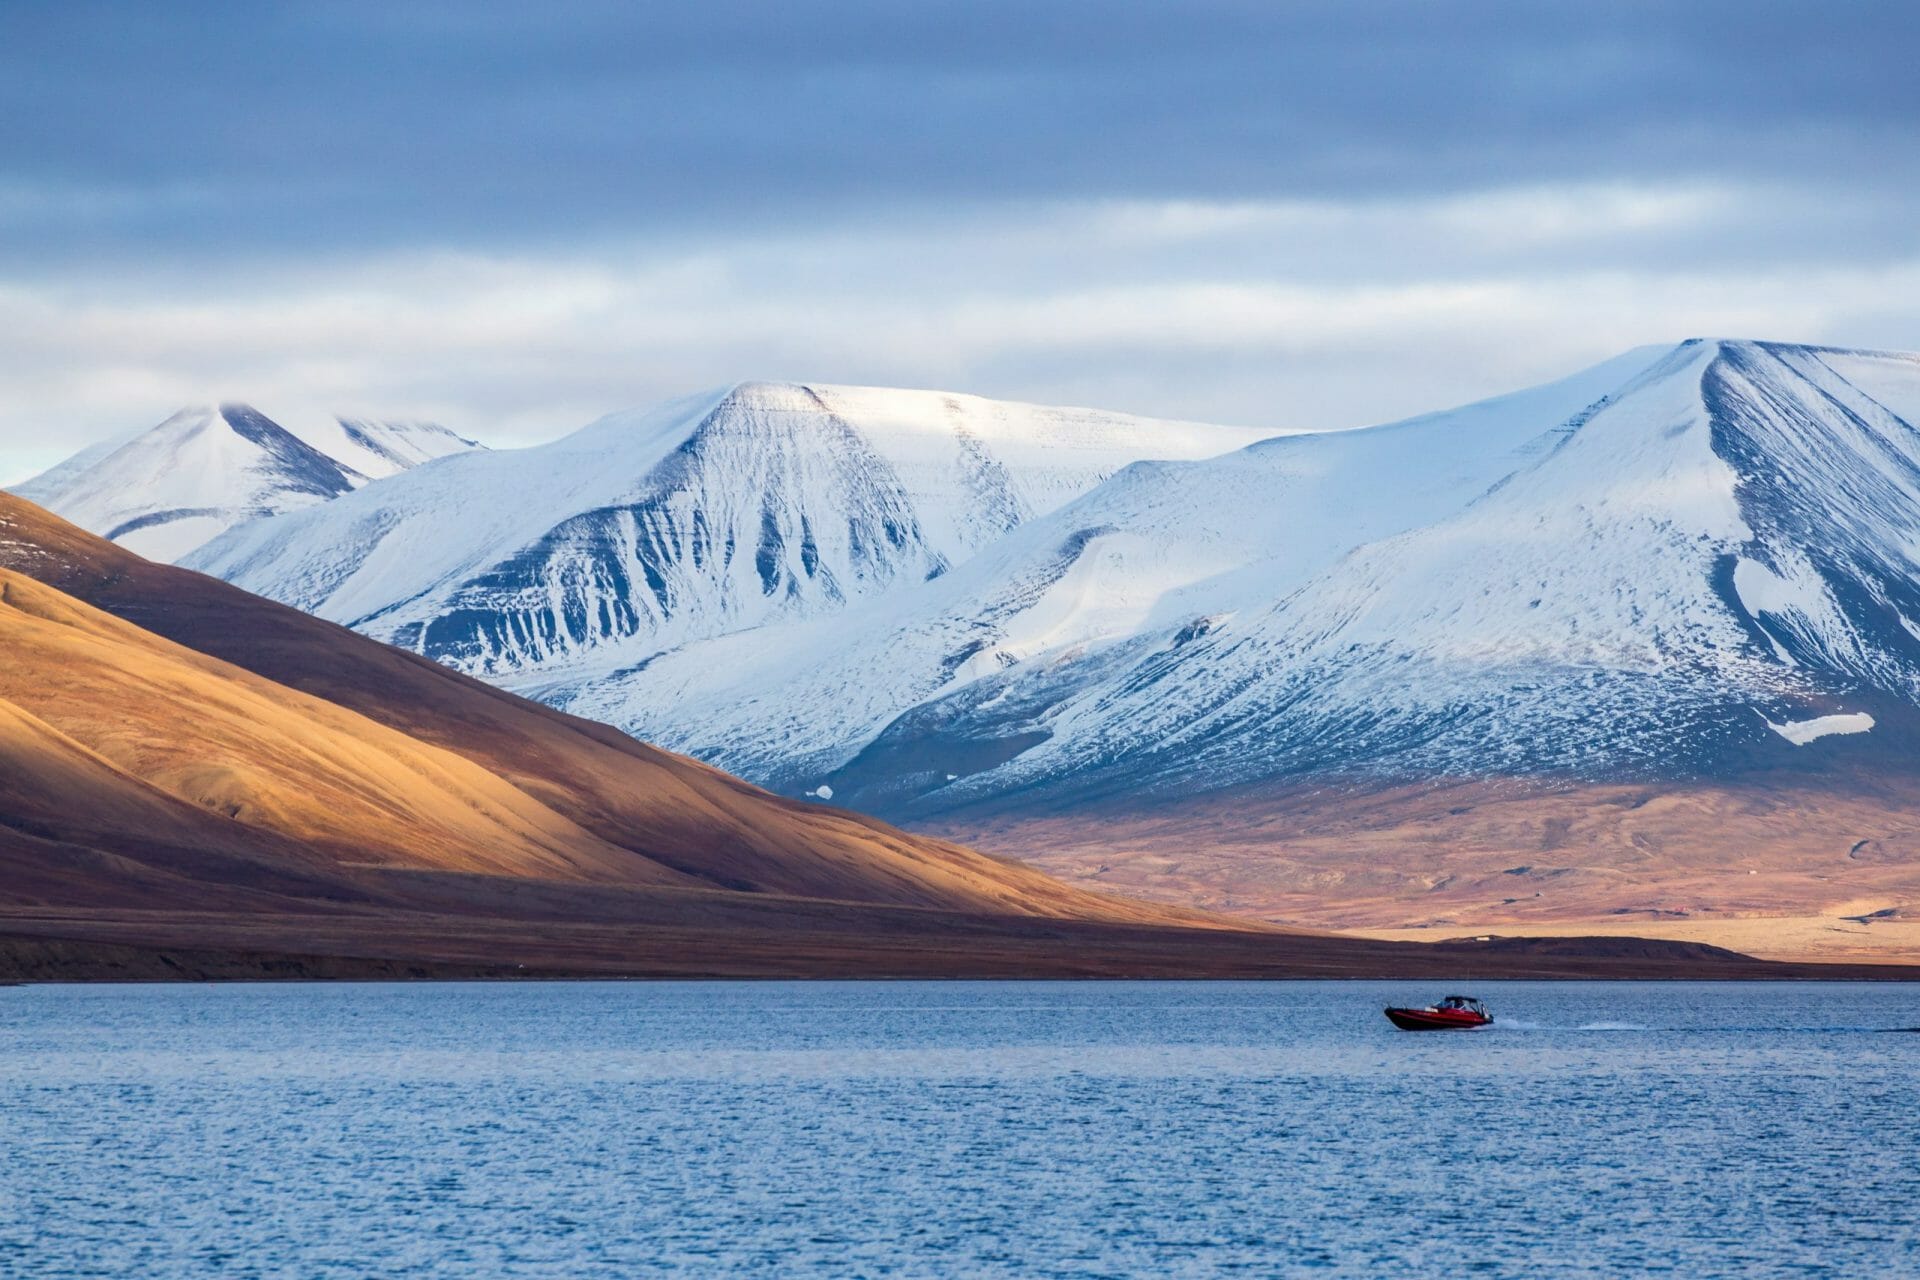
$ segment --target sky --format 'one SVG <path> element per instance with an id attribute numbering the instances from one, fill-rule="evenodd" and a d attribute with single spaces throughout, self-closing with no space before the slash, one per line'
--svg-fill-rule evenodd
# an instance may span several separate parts
<path id="1" fill-rule="evenodd" d="M 745 378 L 920 386 L 1264 427 L 1339 427 L 1389 420 L 1540 382 L 1638 345 L 1709 334 L 1920 350 L 1919 5 L 1726 3 L 1114 3 L 1110 0 L 792 3 L 104 3 L 0 0 L 0 483 L 202 400 L 435 419 L 498 446 L 551 438 L 606 413 Z"/>

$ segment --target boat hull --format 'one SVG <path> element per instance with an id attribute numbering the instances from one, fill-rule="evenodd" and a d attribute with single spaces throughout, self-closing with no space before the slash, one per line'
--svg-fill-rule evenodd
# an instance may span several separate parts
<path id="1" fill-rule="evenodd" d="M 1464 1010 L 1416 1009 L 1387 1007 L 1385 1011 L 1387 1018 L 1399 1029 L 1411 1031 L 1444 1030 L 1474 1030 L 1490 1025 L 1493 1019 Z"/>

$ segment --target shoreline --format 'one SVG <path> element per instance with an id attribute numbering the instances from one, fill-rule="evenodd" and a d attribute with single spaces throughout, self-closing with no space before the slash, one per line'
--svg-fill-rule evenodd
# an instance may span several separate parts
<path id="1" fill-rule="evenodd" d="M 365 930 L 344 930 L 336 919 L 325 934 L 261 920 L 220 922 L 195 939 L 147 922 L 16 920 L 0 923 L 0 983 L 23 984 L 386 981 L 567 981 L 1260 980 L 1494 981 L 1499 980 L 1920 982 L 1920 964 L 1778 962 L 1693 943 L 1617 936 L 1494 937 L 1484 941 L 1412 943 L 1347 936 L 1089 926 L 1071 922 L 975 921 L 970 936 L 869 938 L 771 935 L 717 936 L 675 930 L 527 929 L 523 923 L 464 920 L 401 932 L 369 920 Z"/>
<path id="2" fill-rule="evenodd" d="M 1538 922 L 1451 923 L 1443 925 L 1342 928 L 1331 930 L 1342 935 L 1386 941 L 1445 942 L 1489 935 L 1536 938 L 1606 935 L 1704 944 L 1726 948 L 1757 959 L 1792 964 L 1875 964 L 1920 965 L 1920 919 L 1864 920 L 1858 915 L 1801 914 L 1797 915 L 1670 918 L 1643 920 L 1589 918 Z"/>

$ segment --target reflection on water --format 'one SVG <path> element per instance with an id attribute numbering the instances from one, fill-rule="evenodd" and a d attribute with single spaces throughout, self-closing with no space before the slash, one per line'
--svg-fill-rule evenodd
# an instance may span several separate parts
<path id="1" fill-rule="evenodd" d="M 1273 983 L 538 984 L 24 987 L 0 991 L 0 1271 L 22 1276 L 539 1277 L 747 1274 L 782 1276 L 1430 1274 L 1551 1275 L 1685 1270 L 1695 1276 L 1920 1274 L 1920 1037 L 1877 1034 L 1920 1024 L 1920 988 L 1893 985 L 1473 984 L 1499 1020 L 1490 1031 L 1417 1035 L 1393 1031 L 1379 1009 L 1442 995 L 1433 984 Z"/>

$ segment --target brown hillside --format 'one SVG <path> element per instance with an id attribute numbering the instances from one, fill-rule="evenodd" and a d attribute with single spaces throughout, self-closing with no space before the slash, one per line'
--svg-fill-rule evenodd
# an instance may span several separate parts
<path id="1" fill-rule="evenodd" d="M 679 885 L 937 909 L 1158 922 L 1192 919 L 1189 914 L 1072 889 L 1028 868 L 830 808 L 783 800 L 698 763 L 641 744 L 605 726 L 570 717 L 198 574 L 142 560 L 21 500 L 0 494 L 0 569 L 10 570 L 5 642 L 19 654 L 0 686 L 0 696 L 128 775 L 169 795 L 301 844 L 306 858 L 633 885 Z"/>

